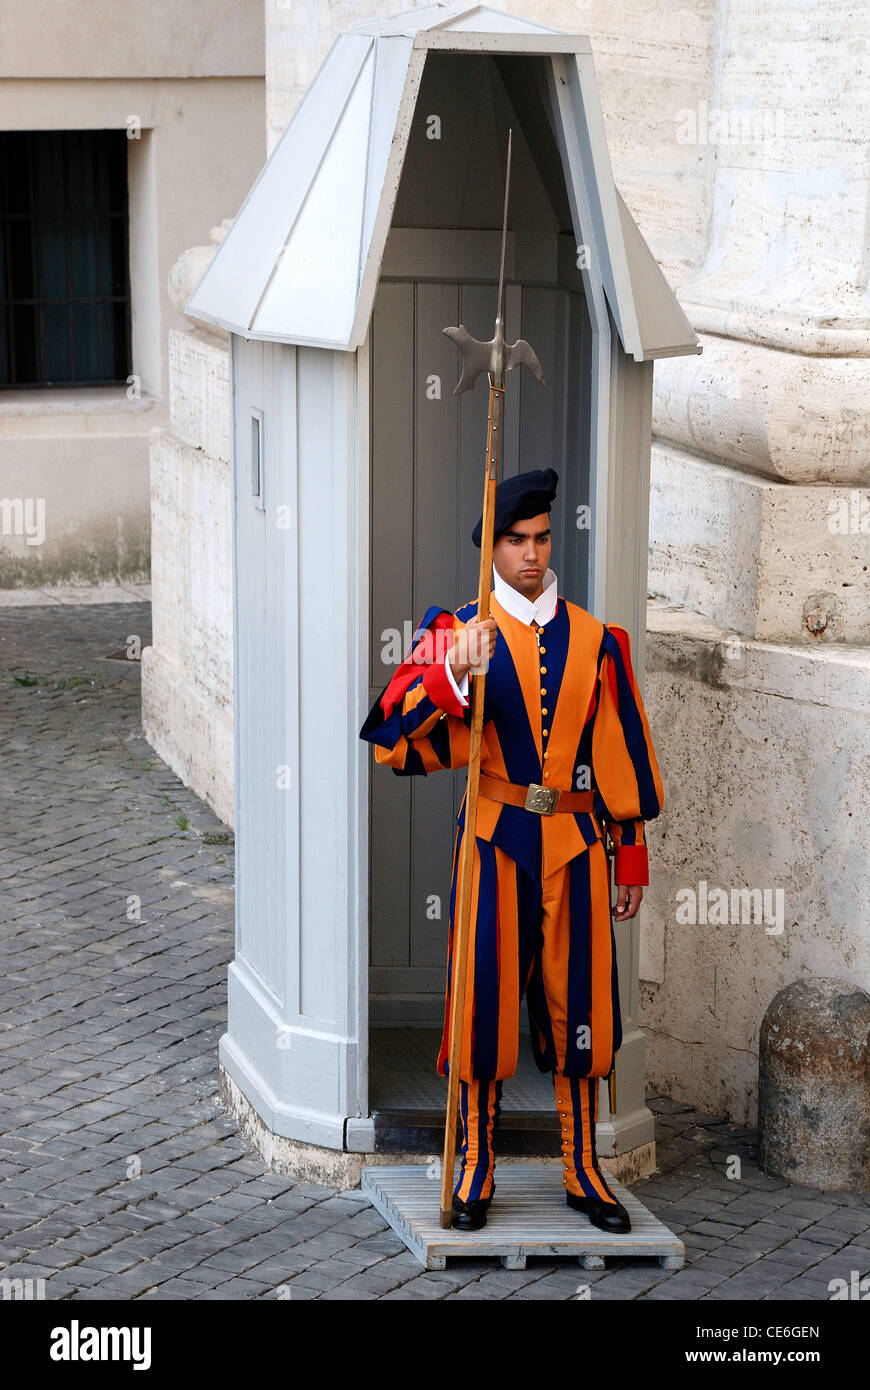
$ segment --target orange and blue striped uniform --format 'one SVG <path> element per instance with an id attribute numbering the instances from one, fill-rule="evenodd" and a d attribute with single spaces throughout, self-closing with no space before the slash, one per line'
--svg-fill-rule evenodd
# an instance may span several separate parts
<path id="1" fill-rule="evenodd" d="M 567 1078 L 554 1072 L 554 1089 L 557 1111 L 561 1119 L 561 1139 L 564 1187 L 578 1196 L 595 1197 L 605 1201 L 617 1201 L 598 1163 L 595 1140 L 598 1105 L 598 1078 Z M 501 1107 L 503 1080 L 473 1080 L 469 1082 L 460 1081 L 460 1114 L 463 1130 L 460 1173 L 454 1189 L 456 1195 L 466 1202 L 492 1196 L 495 1157 L 494 1144 Z"/>
<path id="2" fill-rule="evenodd" d="M 628 632 L 615 624 L 606 625 L 559 594 L 554 617 L 538 630 L 506 611 L 492 593 L 489 608 L 500 632 L 486 675 L 481 772 L 508 783 L 594 791 L 594 811 L 544 815 L 481 795 L 478 803 L 460 1074 L 465 1142 L 459 1191 L 486 1197 L 492 1180 L 491 1141 L 498 1119 L 496 1083 L 516 1072 L 520 1005 L 527 994 L 533 1052 L 539 1069 L 553 1071 L 557 1106 L 562 1117 L 568 1190 L 612 1199 L 594 1154 L 597 1078 L 608 1075 L 623 1038 L 603 825 L 615 846 L 615 883 L 648 884 L 644 822 L 658 815 L 664 804 L 663 786 L 643 705 L 632 667 Z M 430 607 L 414 635 L 408 655 L 369 713 L 360 735 L 375 744 L 375 758 L 401 775 L 425 775 L 440 768 L 468 766 L 471 708 L 458 700 L 444 668 L 444 655 L 459 629 L 477 613 L 476 600 L 454 612 Z M 466 799 L 462 800 L 453 857 L 444 1020 L 437 1071 L 448 1074 L 453 929 Z"/>

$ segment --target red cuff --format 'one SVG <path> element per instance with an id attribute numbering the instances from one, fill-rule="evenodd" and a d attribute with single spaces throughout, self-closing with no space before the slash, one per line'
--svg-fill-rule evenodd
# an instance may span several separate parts
<path id="1" fill-rule="evenodd" d="M 614 870 L 614 881 L 616 885 L 647 886 L 649 882 L 647 845 L 624 845 L 615 847 Z"/>
<path id="2" fill-rule="evenodd" d="M 462 717 L 466 707 L 460 703 L 451 685 L 442 660 L 426 666 L 423 672 L 422 683 L 429 697 L 436 706 L 450 714 Z"/>

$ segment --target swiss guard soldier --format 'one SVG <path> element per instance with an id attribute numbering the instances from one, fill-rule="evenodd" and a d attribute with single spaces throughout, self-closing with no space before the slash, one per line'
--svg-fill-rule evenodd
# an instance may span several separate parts
<path id="1" fill-rule="evenodd" d="M 482 1227 L 495 1190 L 493 1146 L 504 1080 L 517 1070 L 520 1002 L 527 995 L 533 1052 L 539 1069 L 552 1072 L 562 1133 L 563 1179 L 568 1204 L 606 1231 L 629 1231 L 630 1220 L 599 1167 L 595 1144 L 598 1080 L 610 1074 L 622 1037 L 605 827 L 614 847 L 617 921 L 635 917 L 649 878 L 643 822 L 659 815 L 664 803 L 662 782 L 624 628 L 601 622 L 559 593 L 550 561 L 549 513 L 559 476 L 549 467 L 512 476 L 496 487 L 491 618 L 477 622 L 477 599 L 454 612 L 430 607 L 414 635 L 409 653 L 370 711 L 359 736 L 375 744 L 375 759 L 404 776 L 469 765 L 468 671 L 485 670 L 483 726 L 460 1073 L 461 1167 L 453 1198 L 453 1224 L 467 1230 Z M 448 1073 L 454 918 L 466 799 L 462 799 L 453 858 L 444 1025 L 436 1070 Z M 482 519 L 471 537 L 480 548 Z"/>

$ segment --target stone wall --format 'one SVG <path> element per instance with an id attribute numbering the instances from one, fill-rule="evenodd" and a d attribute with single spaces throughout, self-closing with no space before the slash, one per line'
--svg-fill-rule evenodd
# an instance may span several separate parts
<path id="1" fill-rule="evenodd" d="M 649 828 L 652 882 L 644 898 L 640 974 L 650 1082 L 712 1113 L 726 1113 L 739 1122 L 755 1123 L 759 1024 L 778 988 L 807 975 L 832 975 L 865 986 L 870 976 L 870 941 L 866 928 L 866 853 L 858 831 L 867 815 L 867 771 L 870 761 L 870 649 L 841 644 L 828 648 L 736 639 L 733 632 L 654 601 L 649 609 L 646 703 L 665 783 L 666 810 Z"/>
<path id="2" fill-rule="evenodd" d="M 151 447 L 151 499 L 153 639 L 142 655 L 143 730 L 153 747 L 198 794 L 204 797 L 227 824 L 233 825 L 233 719 L 231 449 L 231 425 L 228 334 L 190 327 L 188 331 L 169 334 L 170 428 L 154 432 Z M 212 246 L 191 251 L 174 268 L 169 289 L 174 302 L 182 308 L 225 231 L 215 228 Z"/>
<path id="3" fill-rule="evenodd" d="M 865 12 L 846 2 L 813 8 L 774 0 L 732 0 L 721 6 L 714 101 L 697 128 L 714 146 L 706 255 L 678 291 L 705 350 L 700 358 L 657 364 L 651 475 L 650 591 L 661 600 L 651 608 L 647 683 L 649 711 L 668 785 L 669 805 L 650 838 L 655 847 L 641 970 L 650 1082 L 675 1097 L 754 1122 L 759 1024 L 779 987 L 815 973 L 868 985 L 870 962 L 865 923 L 869 896 L 859 827 L 867 820 L 870 675 L 870 338 L 867 313 L 867 177 L 865 132 L 869 91 Z M 728 890 L 782 888 L 785 920 L 781 934 L 741 920 L 693 925 L 677 921 L 677 894 L 702 882 Z"/>

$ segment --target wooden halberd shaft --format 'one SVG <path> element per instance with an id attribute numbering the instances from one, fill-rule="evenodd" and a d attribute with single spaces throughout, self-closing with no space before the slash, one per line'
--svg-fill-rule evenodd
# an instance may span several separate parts
<path id="1" fill-rule="evenodd" d="M 470 928 L 471 904 L 485 687 L 485 671 L 479 671 L 472 676 L 470 741 L 464 824 L 459 867 L 458 905 L 454 919 L 451 979 L 452 983 L 448 1067 L 448 1094 L 443 1155 L 440 1221 L 442 1228 L 450 1228 L 452 1221 L 452 1201 L 461 1056 L 465 1031 L 463 1027 Z M 490 374 L 490 388 L 477 615 L 479 621 L 489 617 L 496 488 L 500 453 L 503 386 L 496 386 Z"/>

